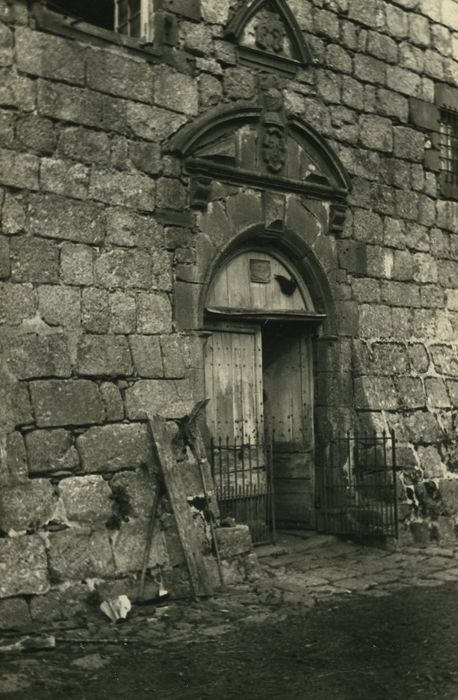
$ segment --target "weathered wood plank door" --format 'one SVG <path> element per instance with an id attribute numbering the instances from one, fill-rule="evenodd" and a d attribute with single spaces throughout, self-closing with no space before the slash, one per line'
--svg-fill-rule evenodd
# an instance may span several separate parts
<path id="1" fill-rule="evenodd" d="M 255 327 L 235 326 L 213 331 L 205 345 L 205 371 L 206 395 L 211 399 L 207 407 L 207 426 L 214 439 L 229 440 L 230 444 L 256 439 L 262 428 L 263 403 L 262 390 L 262 350 L 260 329 Z"/>
<path id="2" fill-rule="evenodd" d="M 263 369 L 264 407 L 266 424 L 273 437 L 273 464 L 276 518 L 278 525 L 306 528 L 314 527 L 314 478 L 313 437 L 313 392 L 311 350 L 311 344 L 303 328 L 279 324 L 273 324 L 263 331 Z"/>

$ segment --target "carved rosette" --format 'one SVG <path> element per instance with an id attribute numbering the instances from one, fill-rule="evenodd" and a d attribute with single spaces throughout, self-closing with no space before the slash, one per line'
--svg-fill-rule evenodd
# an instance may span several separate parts
<path id="1" fill-rule="evenodd" d="M 281 171 L 284 165 L 286 158 L 286 139 L 284 129 L 279 126 L 265 126 L 264 131 L 262 146 L 263 159 L 268 169 L 272 172 L 277 173 Z"/>

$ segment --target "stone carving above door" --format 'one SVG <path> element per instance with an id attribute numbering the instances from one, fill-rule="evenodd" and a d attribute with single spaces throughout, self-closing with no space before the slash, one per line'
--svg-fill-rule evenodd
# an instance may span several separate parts
<path id="1" fill-rule="evenodd" d="M 235 185 L 253 187 L 257 189 L 292 193 L 330 202 L 333 232 L 338 234 L 344 223 L 347 195 L 350 188 L 350 181 L 340 160 L 322 137 L 302 120 L 287 115 L 285 111 L 280 86 L 270 81 L 262 81 L 261 98 L 256 104 L 246 102 L 231 106 L 222 106 L 199 118 L 176 134 L 170 142 L 170 151 L 180 156 L 184 161 L 186 170 L 191 177 L 191 207 L 204 210 L 211 198 L 212 182 L 216 180 Z"/>
<path id="2" fill-rule="evenodd" d="M 284 0 L 255 0 L 250 2 L 246 1 L 232 18 L 227 27 L 225 36 L 237 42 L 240 63 L 254 64 L 264 69 L 280 71 L 287 74 L 294 75 L 299 67 L 312 61 L 310 49 L 293 14 Z"/>

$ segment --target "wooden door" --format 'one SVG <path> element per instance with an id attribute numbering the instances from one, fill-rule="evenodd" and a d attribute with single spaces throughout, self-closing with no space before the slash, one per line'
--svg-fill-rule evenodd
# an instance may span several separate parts
<path id="1" fill-rule="evenodd" d="M 262 358 L 261 333 L 259 328 L 239 326 L 229 327 L 214 330 L 207 340 L 205 348 L 205 370 L 206 396 L 211 399 L 207 407 L 207 426 L 213 439 L 229 440 L 229 443 L 253 441 L 262 433 L 263 413 L 262 382 Z"/>
<path id="2" fill-rule="evenodd" d="M 263 377 L 265 421 L 273 436 L 273 464 L 276 520 L 279 525 L 308 528 L 314 526 L 314 481 L 313 438 L 313 396 L 311 350 L 311 344 L 303 328 L 274 323 L 263 331 Z"/>

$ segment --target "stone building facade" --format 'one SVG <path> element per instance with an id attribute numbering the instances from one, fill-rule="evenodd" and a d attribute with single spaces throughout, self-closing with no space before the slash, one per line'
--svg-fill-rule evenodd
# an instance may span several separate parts
<path id="1" fill-rule="evenodd" d="M 303 302 L 296 308 L 284 306 L 283 320 L 301 317 L 311 348 L 308 419 L 312 446 L 335 430 L 396 430 L 403 538 L 449 541 L 458 525 L 458 2 L 448 0 L 150 0 L 140 37 L 115 30 L 111 17 L 84 17 L 84 3 L 47 3 L 0 0 L 0 203 L 2 215 L 0 242 L 0 604 L 5 614 L 41 620 L 62 604 L 78 607 L 92 580 L 127 581 L 140 570 L 151 490 L 147 467 L 153 461 L 145 417 L 154 412 L 175 420 L 189 413 L 195 401 L 206 397 L 205 348 L 215 320 L 216 278 L 239 254 L 255 259 L 250 284 L 275 284 L 261 277 L 272 264 L 294 278 Z M 180 555 L 170 513 L 164 508 L 150 564 L 173 578 L 179 569 Z M 255 317 L 266 323 L 262 309 L 243 306 L 245 324 Z M 227 299 L 217 308 L 230 307 L 224 318 L 234 321 L 236 303 Z M 123 497 L 129 504 L 128 518 L 122 519 Z"/>

